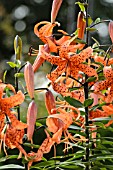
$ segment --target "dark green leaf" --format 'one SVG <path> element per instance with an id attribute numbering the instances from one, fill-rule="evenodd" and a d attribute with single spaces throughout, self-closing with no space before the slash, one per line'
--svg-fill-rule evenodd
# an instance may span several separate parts
<path id="1" fill-rule="evenodd" d="M 82 107 L 83 107 L 83 104 L 79 101 L 75 99 L 68 96 L 69 97 L 64 97 L 65 100 L 71 105 L 77 108 Z"/>
<path id="2" fill-rule="evenodd" d="M 77 38 L 74 40 L 74 42 L 82 44 L 86 44 L 86 42 L 84 40 Z"/>
<path id="3" fill-rule="evenodd" d="M 100 127 L 104 129 L 106 128 L 102 122 L 95 122 L 92 124 L 96 124 L 95 125 Z"/>
<path id="4" fill-rule="evenodd" d="M 41 146 L 33 144 L 29 143 L 24 143 L 23 145 L 28 147 L 39 148 Z"/>
<path id="5" fill-rule="evenodd" d="M 98 78 L 94 77 L 90 77 L 85 81 L 88 82 L 93 82 Z"/>
<path id="6" fill-rule="evenodd" d="M 84 102 L 84 106 L 87 107 L 93 104 L 93 100 L 95 99 L 86 99 Z"/>
<path id="7" fill-rule="evenodd" d="M 83 169 L 76 165 L 62 165 L 59 167 L 64 168 L 66 168 L 62 170 L 81 170 Z M 71 164 L 71 163 L 70 162 L 70 164 Z"/>
<path id="8" fill-rule="evenodd" d="M 96 105 L 95 105 L 92 107 L 91 107 L 90 111 L 94 110 L 92 111 L 94 111 L 101 106 L 98 104 Z"/>
<path id="9" fill-rule="evenodd" d="M 69 88 L 69 91 L 77 90 L 81 88 L 79 87 L 71 87 L 73 88 Z"/>
<path id="10" fill-rule="evenodd" d="M 37 168 L 41 167 L 45 167 L 53 165 L 60 162 L 61 161 L 54 160 L 50 160 L 48 161 L 44 161 L 37 164 L 31 167 L 32 168 L 36 168 L 39 167 Z"/>
<path id="11" fill-rule="evenodd" d="M 103 69 L 104 65 L 102 63 L 98 62 L 92 62 L 95 64 L 100 65 Z"/>

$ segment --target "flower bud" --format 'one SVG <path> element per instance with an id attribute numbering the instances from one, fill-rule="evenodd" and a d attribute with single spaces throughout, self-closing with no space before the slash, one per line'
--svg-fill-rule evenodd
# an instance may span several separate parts
<path id="1" fill-rule="evenodd" d="M 49 89 L 45 94 L 45 102 L 47 110 L 50 116 L 52 113 L 52 109 L 56 108 L 55 99 L 51 91 Z M 55 113 L 54 112 L 54 114 L 55 114 Z"/>
<path id="2" fill-rule="evenodd" d="M 81 10 L 78 15 L 77 24 L 78 34 L 78 38 L 83 39 L 84 38 L 84 34 L 86 25 L 86 23 L 84 19 L 84 14 Z"/>
<path id="3" fill-rule="evenodd" d="M 32 66 L 28 61 L 26 65 L 25 64 L 24 74 L 26 85 L 28 93 L 31 99 L 35 98 L 34 97 L 34 74 Z"/>
<path id="4" fill-rule="evenodd" d="M 52 8 L 51 13 L 51 23 L 54 23 L 56 19 L 58 12 L 62 2 L 62 0 L 53 0 Z"/>
<path id="5" fill-rule="evenodd" d="M 35 124 L 37 116 L 37 106 L 33 100 L 29 105 L 27 113 L 27 126 L 28 124 L 27 133 L 28 140 L 31 140 L 32 142 L 32 138 L 34 131 Z"/>
<path id="6" fill-rule="evenodd" d="M 21 59 L 22 51 L 22 42 L 21 38 L 17 35 L 14 40 L 14 47 L 16 59 L 19 60 Z"/>

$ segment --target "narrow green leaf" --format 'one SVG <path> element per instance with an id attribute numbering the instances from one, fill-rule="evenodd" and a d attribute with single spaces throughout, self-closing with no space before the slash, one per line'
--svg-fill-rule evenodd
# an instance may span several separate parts
<path id="1" fill-rule="evenodd" d="M 80 29 L 76 29 L 74 33 L 71 35 L 74 35 L 78 37 L 78 30 Z"/>
<path id="2" fill-rule="evenodd" d="M 101 106 L 98 104 L 96 105 L 95 105 L 92 107 L 91 107 L 90 111 L 94 111 Z"/>
<path id="3" fill-rule="evenodd" d="M 97 44 L 98 47 L 100 44 L 94 37 L 91 38 L 94 40 L 95 44 Z"/>
<path id="4" fill-rule="evenodd" d="M 8 63 L 11 68 L 16 68 L 14 67 L 20 68 L 21 67 L 21 63 L 20 60 L 16 60 L 16 62 L 7 62 L 7 65 Z"/>
<path id="5" fill-rule="evenodd" d="M 24 74 L 22 73 L 15 73 L 14 76 L 17 77 L 24 77 Z"/>
<path id="6" fill-rule="evenodd" d="M 32 168 L 43 167 L 50 166 L 54 164 L 59 163 L 61 161 L 54 160 L 50 160 L 48 161 L 44 161 L 37 164 L 33 166 L 32 167 Z"/>
<path id="7" fill-rule="evenodd" d="M 64 97 L 65 100 L 71 105 L 77 108 L 82 107 L 83 107 L 83 104 L 79 101 L 75 99 L 68 96 L 69 97 Z"/>
<path id="8" fill-rule="evenodd" d="M 6 96 L 10 97 L 11 96 L 10 89 L 7 87 L 5 88 Z"/>
<path id="9" fill-rule="evenodd" d="M 98 29 L 94 28 L 87 27 L 86 30 L 90 32 L 91 32 L 98 31 L 96 30 Z"/>
<path id="10" fill-rule="evenodd" d="M 79 130 L 83 130 L 83 128 L 77 126 L 71 125 L 68 127 L 71 129 Z"/>
<path id="11" fill-rule="evenodd" d="M 0 157 L 0 162 L 3 162 L 7 160 L 7 158 L 6 157 L 2 157 L 1 159 Z"/>
<path id="12" fill-rule="evenodd" d="M 86 44 L 86 42 L 84 40 L 77 38 L 74 40 L 74 42 L 82 44 Z"/>
<path id="13" fill-rule="evenodd" d="M 39 148 L 40 146 L 41 145 L 37 145 L 29 143 L 24 143 L 23 145 L 28 147 Z"/>
<path id="14" fill-rule="evenodd" d="M 20 68 L 21 66 L 21 61 L 20 60 L 16 60 L 15 63 L 17 68 Z"/>
<path id="15" fill-rule="evenodd" d="M 96 77 L 90 77 L 85 81 L 88 82 L 94 82 L 96 79 Z"/>
<path id="16" fill-rule="evenodd" d="M 95 99 L 86 99 L 84 102 L 84 106 L 87 107 L 93 104 L 93 100 Z"/>
<path id="17" fill-rule="evenodd" d="M 73 88 L 69 88 L 69 91 L 77 90 L 81 88 L 79 87 L 71 87 Z"/>
<path id="18" fill-rule="evenodd" d="M 77 4 L 78 4 L 80 8 L 81 11 L 84 12 L 85 12 L 85 10 L 84 3 L 78 2 L 74 3 Z"/>
<path id="19" fill-rule="evenodd" d="M 5 83 L 6 78 L 7 70 L 6 70 L 3 75 L 3 83 Z"/>
<path id="20" fill-rule="evenodd" d="M 93 121 L 106 121 L 113 120 L 113 118 L 107 117 L 101 117 L 99 118 L 95 118 L 91 120 Z"/>
<path id="21" fill-rule="evenodd" d="M 90 26 L 93 22 L 92 18 L 91 17 L 90 15 L 88 18 L 88 26 Z"/>
<path id="22" fill-rule="evenodd" d="M 104 129 L 106 129 L 106 128 L 102 122 L 94 122 L 95 125 L 100 127 Z"/>
<path id="23" fill-rule="evenodd" d="M 25 167 L 19 165 L 13 164 L 10 164 L 6 165 L 0 166 L 0 170 L 9 169 L 24 169 L 25 170 Z"/>
<path id="24" fill-rule="evenodd" d="M 105 144 L 108 145 L 113 145 L 113 141 L 107 140 L 102 140 L 102 144 L 105 145 Z"/>
<path id="25" fill-rule="evenodd" d="M 7 62 L 7 65 L 8 63 L 10 67 L 13 68 L 18 67 L 16 66 L 18 65 L 13 62 Z"/>
<path id="26" fill-rule="evenodd" d="M 36 122 L 36 126 L 40 126 L 39 127 L 44 125 L 39 122 Z"/>
<path id="27" fill-rule="evenodd" d="M 65 170 L 74 170 L 79 168 L 79 170 L 83 170 L 79 167 L 77 165 L 61 165 L 60 167 L 62 168 L 65 168 Z M 64 170 L 64 169 L 63 170 Z"/>
<path id="28" fill-rule="evenodd" d="M 100 22 L 100 18 L 95 18 L 97 19 L 93 22 L 96 24 Z"/>
<path id="29" fill-rule="evenodd" d="M 65 142 L 65 143 L 70 145 L 70 146 L 79 148 L 84 150 L 85 149 L 84 146 L 81 146 L 74 143 L 69 142 Z"/>

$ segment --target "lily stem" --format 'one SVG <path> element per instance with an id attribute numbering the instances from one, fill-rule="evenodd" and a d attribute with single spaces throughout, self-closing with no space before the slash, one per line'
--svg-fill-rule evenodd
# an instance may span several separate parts
<path id="1" fill-rule="evenodd" d="M 85 107 L 85 128 L 86 126 L 85 130 L 86 138 L 87 138 L 86 145 L 86 151 L 85 160 L 88 164 L 89 160 L 89 156 L 90 152 L 89 147 L 89 136 L 90 138 L 89 133 L 89 127 L 88 129 L 89 125 L 89 112 L 88 107 Z M 88 86 L 88 82 L 85 81 L 84 86 L 85 100 L 89 99 L 88 98 L 88 93 L 89 91 Z M 87 5 L 86 5 L 85 9 L 86 9 L 86 27 L 87 29 L 88 25 L 88 5 Z M 89 32 L 87 30 L 86 28 L 86 40 L 87 47 L 89 44 Z M 86 170 L 89 170 L 89 164 L 86 165 Z M 86 74 L 85 76 L 85 80 L 87 80 L 88 76 Z M 86 4 L 89 4 L 88 3 L 88 0 L 86 0 Z M 87 60 L 86 62 L 88 62 Z"/>
<path id="2" fill-rule="evenodd" d="M 15 77 L 15 91 L 18 92 L 18 77 Z M 20 122 L 20 107 L 17 107 L 18 119 Z M 16 74 L 18 71 L 16 67 L 15 70 Z"/>

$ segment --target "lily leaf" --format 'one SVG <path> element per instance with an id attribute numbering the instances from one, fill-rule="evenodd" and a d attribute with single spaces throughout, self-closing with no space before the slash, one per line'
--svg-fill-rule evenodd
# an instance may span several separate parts
<path id="1" fill-rule="evenodd" d="M 19 165 L 13 164 L 10 164 L 1 166 L 0 167 L 1 170 L 8 169 L 24 169 L 25 170 L 25 167 Z"/>
<path id="2" fill-rule="evenodd" d="M 64 97 L 65 100 L 71 105 L 77 108 L 82 107 L 83 107 L 83 104 L 79 101 L 75 99 L 68 96 L 69 97 Z"/>
<path id="3" fill-rule="evenodd" d="M 96 77 L 90 77 L 85 81 L 88 82 L 94 82 L 96 79 Z"/>
<path id="4" fill-rule="evenodd" d="M 96 24 L 100 22 L 100 18 L 99 17 L 97 18 L 96 19 L 94 22 Z"/>
<path id="5" fill-rule="evenodd" d="M 84 106 L 87 107 L 93 104 L 93 99 L 86 99 L 84 102 Z"/>
<path id="6" fill-rule="evenodd" d="M 93 28 L 87 27 L 86 30 L 91 32 L 96 31 L 98 30 L 95 28 Z"/>
<path id="7" fill-rule="evenodd" d="M 74 3 L 77 4 L 78 4 L 80 8 L 81 11 L 84 12 L 85 12 L 85 10 L 84 3 L 78 2 Z"/>
<path id="8" fill-rule="evenodd" d="M 24 77 L 24 74 L 22 73 L 17 73 L 13 76 L 18 77 Z"/>

